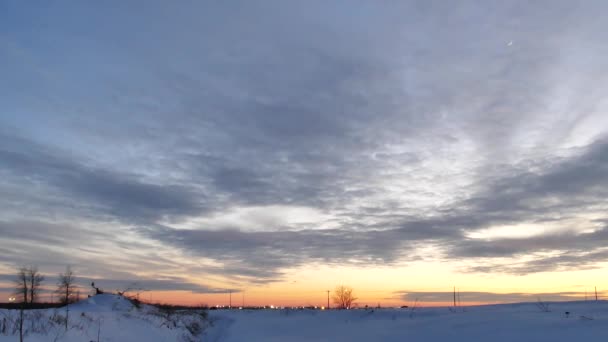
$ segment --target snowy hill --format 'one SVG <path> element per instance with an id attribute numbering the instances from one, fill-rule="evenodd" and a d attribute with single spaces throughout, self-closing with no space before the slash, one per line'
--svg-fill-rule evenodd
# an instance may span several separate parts
<path id="1" fill-rule="evenodd" d="M 99 295 L 70 306 L 70 329 L 66 332 L 59 318 L 66 313 L 61 309 L 33 310 L 27 312 L 25 341 L 98 341 L 112 341 L 214 341 L 219 342 L 252 341 L 464 341 L 552 341 L 602 341 L 608 339 L 608 302 L 571 302 L 549 303 L 548 312 L 541 310 L 536 303 L 527 303 L 469 307 L 456 310 L 447 308 L 387 309 L 337 311 L 291 310 L 249 310 L 211 311 L 208 319 L 196 311 L 169 311 L 146 305 L 137 308 L 123 297 L 112 295 Z M 18 317 L 18 311 L 0 310 L 0 320 L 5 317 L 10 324 Z M 15 341 L 19 338 L 8 329 L 0 335 L 0 341 Z"/>
<path id="2" fill-rule="evenodd" d="M 65 308 L 38 310 L 27 310 L 24 328 L 26 334 L 25 341 L 39 342 L 48 341 L 82 342 L 99 341 L 202 341 L 202 333 L 208 323 L 200 311 L 160 309 L 152 306 L 143 305 L 138 308 L 127 299 L 121 296 L 106 294 L 102 294 L 87 299 L 69 306 L 68 322 L 69 330 L 65 331 Z M 18 326 L 19 310 L 0 310 L 0 321 L 4 318 L 7 326 L 3 333 L 0 325 L 0 341 L 14 341 L 19 339 Z"/>

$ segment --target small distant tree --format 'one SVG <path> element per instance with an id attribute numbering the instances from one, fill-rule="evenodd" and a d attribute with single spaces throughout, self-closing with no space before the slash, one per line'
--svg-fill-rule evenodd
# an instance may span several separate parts
<path id="1" fill-rule="evenodd" d="M 70 266 L 69 265 L 66 269 L 65 273 L 59 275 L 58 287 L 56 291 L 59 297 L 61 303 L 65 305 L 66 310 L 65 329 L 69 329 L 68 328 L 69 305 L 72 298 L 75 293 L 76 289 L 76 283 L 75 285 L 76 278 Z"/>
<path id="2" fill-rule="evenodd" d="M 549 305 L 548 303 L 542 301 L 540 297 L 537 297 L 538 300 L 536 304 L 540 311 L 545 312 L 550 312 Z"/>
<path id="3" fill-rule="evenodd" d="M 32 304 L 38 299 L 42 283 L 45 279 L 43 275 L 40 274 L 37 267 L 29 267 L 26 271 L 27 280 L 29 287 L 29 303 Z"/>
<path id="4" fill-rule="evenodd" d="M 338 309 L 350 309 L 354 303 L 358 299 L 354 295 L 353 289 L 347 286 L 340 285 L 335 288 L 333 296 L 333 301 Z"/>

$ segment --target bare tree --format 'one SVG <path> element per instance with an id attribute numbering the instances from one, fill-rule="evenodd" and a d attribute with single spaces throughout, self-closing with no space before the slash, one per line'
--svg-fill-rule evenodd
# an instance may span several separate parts
<path id="1" fill-rule="evenodd" d="M 18 298 L 20 303 L 19 328 L 20 341 L 23 341 L 23 329 L 25 316 L 24 313 L 25 307 L 32 304 L 38 296 L 42 282 L 44 278 L 38 271 L 37 267 L 32 266 L 28 267 L 22 267 L 18 269 L 15 285 L 15 293 Z"/>
<path id="2" fill-rule="evenodd" d="M 26 269 L 27 280 L 29 287 L 29 303 L 32 304 L 38 299 L 42 283 L 45 279 L 43 275 L 40 274 L 37 267 L 33 266 Z"/>
<path id="3" fill-rule="evenodd" d="M 354 295 L 353 289 L 347 286 L 340 285 L 335 288 L 333 296 L 333 301 L 336 305 L 338 309 L 350 309 L 354 303 L 357 299 Z"/>
<path id="4" fill-rule="evenodd" d="M 19 299 L 21 303 L 20 308 L 19 327 L 19 331 L 20 341 L 23 342 L 24 311 L 25 307 L 28 303 L 28 297 L 29 293 L 28 284 L 28 269 L 25 267 L 20 267 L 17 273 L 17 278 L 15 282 L 15 293 Z"/>
<path id="5" fill-rule="evenodd" d="M 58 287 L 56 291 L 60 298 L 60 303 L 65 304 L 66 310 L 66 314 L 65 325 L 66 331 L 68 328 L 69 304 L 76 290 L 76 286 L 75 281 L 76 279 L 69 265 L 66 269 L 65 273 L 59 275 Z"/>
<path id="6" fill-rule="evenodd" d="M 29 301 L 29 291 L 28 272 L 28 268 L 24 267 L 20 267 L 17 273 L 17 277 L 15 283 L 15 294 L 18 298 L 19 302 L 27 304 Z"/>
<path id="7" fill-rule="evenodd" d="M 66 272 L 59 275 L 59 279 L 57 291 L 56 291 L 59 297 L 60 303 L 65 304 L 70 303 L 76 290 L 76 283 L 75 285 L 76 278 L 70 266 L 66 267 Z"/>
<path id="8" fill-rule="evenodd" d="M 39 295 L 41 288 L 42 283 L 44 280 L 44 276 L 40 274 L 37 267 L 33 266 L 27 267 L 22 267 L 18 270 L 16 282 L 15 293 L 18 297 L 20 302 L 27 304 L 31 304 L 35 302 Z"/>

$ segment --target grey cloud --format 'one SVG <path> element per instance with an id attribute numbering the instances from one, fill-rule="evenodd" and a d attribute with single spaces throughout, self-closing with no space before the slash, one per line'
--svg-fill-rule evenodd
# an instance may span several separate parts
<path id="1" fill-rule="evenodd" d="M 104 291 L 111 292 L 123 291 L 128 290 L 132 293 L 150 291 L 188 291 L 194 293 L 226 293 L 231 290 L 235 291 L 238 289 L 219 289 L 203 285 L 190 282 L 182 278 L 176 277 L 165 277 L 153 279 L 134 277 L 127 279 L 114 279 L 110 277 L 100 278 L 91 277 L 77 273 L 75 273 L 77 285 L 86 290 L 92 290 L 91 283 L 94 282 L 96 287 Z M 43 269 L 39 270 L 46 275 L 42 285 L 47 292 L 51 292 L 58 279 L 55 274 L 45 274 Z M 16 280 L 16 274 L 0 274 L 0 282 L 12 282 Z M 8 285 L 6 288 L 0 288 L 0 291 L 5 290 L 15 290 Z"/>
<path id="2" fill-rule="evenodd" d="M 77 227 L 69 224 L 56 224 L 43 222 L 31 221 L 8 222 L 0 221 L 0 235 L 4 239 L 8 240 L 25 241 L 36 244 L 49 245 L 75 245 L 83 239 L 89 239 L 94 241 L 99 239 L 103 240 L 113 237 L 110 233 L 88 228 L 81 226 Z"/>
<path id="3" fill-rule="evenodd" d="M 535 252 L 552 251 L 560 251 L 567 250 L 580 252 L 594 250 L 605 246 L 608 239 L 608 229 L 604 228 L 590 233 L 583 233 L 569 232 L 549 234 L 524 238 L 511 238 L 487 239 L 480 241 L 482 239 L 469 239 L 461 241 L 455 248 L 455 255 L 463 257 L 471 256 L 482 257 L 502 257 L 526 254 Z"/>
<path id="4" fill-rule="evenodd" d="M 400 238 L 398 232 L 388 231 L 351 232 L 342 230 L 327 230 L 246 232 L 235 230 L 185 230 L 157 227 L 153 230 L 143 229 L 142 233 L 154 239 L 164 241 L 195 256 L 212 258 L 225 264 L 223 268 L 227 274 L 235 273 L 242 276 L 266 280 L 273 280 L 280 277 L 284 268 L 297 266 L 306 263 L 320 262 L 325 263 L 372 265 L 379 263 L 391 263 L 404 256 L 402 252 L 409 243 Z M 414 259 L 418 256 L 409 255 L 405 258 Z"/>
<path id="5" fill-rule="evenodd" d="M 514 175 L 504 177 L 490 183 L 484 193 L 479 194 L 470 200 L 471 204 L 477 206 L 480 210 L 486 210 L 491 212 L 504 211 L 531 211 L 541 209 L 547 205 L 550 209 L 553 203 L 569 205 L 570 201 L 579 202 L 584 205 L 593 202 L 601 201 L 607 194 L 606 188 L 602 186 L 608 179 L 608 173 L 604 171 L 608 168 L 608 142 L 604 139 L 596 141 L 582 150 L 579 154 L 567 159 L 560 159 L 546 163 L 540 171 L 534 172 L 523 170 L 511 170 Z"/>
<path id="6" fill-rule="evenodd" d="M 204 194 L 195 192 L 191 189 L 178 185 L 163 185 L 148 183 L 126 173 L 118 173 L 86 165 L 82 162 L 72 160 L 67 153 L 62 154 L 29 141 L 0 134 L 0 140 L 3 144 L 0 148 L 0 163 L 3 167 L 3 173 L 7 176 L 20 181 L 29 186 L 40 184 L 50 187 L 49 192 L 62 194 L 66 192 L 73 199 L 81 199 L 106 212 L 128 220 L 140 221 L 153 220 L 165 215 L 190 215 L 203 211 Z"/>
<path id="7" fill-rule="evenodd" d="M 608 173 L 604 172 L 608 165 L 606 157 L 608 150 L 605 140 L 599 140 L 584 149 L 573 157 L 557 160 L 535 173 L 528 171 L 511 171 L 516 174 L 488 182 L 485 189 L 476 194 L 462 204 L 464 208 L 468 208 L 464 213 L 476 218 L 466 228 L 471 231 L 490 227 L 494 224 L 537 223 L 559 222 L 595 210 L 601 210 L 605 205 L 606 189 L 604 185 L 608 179 Z M 579 253 L 583 251 L 595 251 L 604 247 L 606 240 L 606 229 L 596 225 L 605 219 L 587 219 L 583 216 L 578 221 L 595 230 L 591 233 L 578 233 L 572 229 L 577 227 L 563 227 L 567 231 L 560 233 L 546 233 L 542 235 L 525 238 L 507 238 L 479 239 L 463 238 L 450 242 L 447 246 L 451 255 L 464 258 L 473 257 L 508 257 L 533 253 L 550 251 Z M 539 263 L 534 267 L 520 269 L 541 270 L 543 265 L 549 269 L 549 263 Z M 586 263 L 581 259 L 579 266 L 583 267 Z M 589 259 L 589 263 L 594 263 L 598 260 Z"/>
<path id="8" fill-rule="evenodd" d="M 601 127 L 600 106 L 606 82 L 603 42 L 602 2 L 579 5 L 570 1 L 497 3 L 417 1 L 387 4 L 244 2 L 137 8 L 129 4 L 120 7 L 50 4 L 35 9 L 9 6 L 1 20 L 18 28 L 0 37 L 20 57 L 0 56 L 6 81 L 0 85 L 0 102 L 7 104 L 0 121 L 10 134 L 0 134 L 0 185 L 3 221 L 0 232 L 20 242 L 14 246 L 0 245 L 10 263 L 41 258 L 63 260 L 62 239 L 80 238 L 76 228 L 53 228 L 59 235 L 43 234 L 43 226 L 21 224 L 22 218 L 31 215 L 42 221 L 92 221 L 117 227 L 111 234 L 131 233 L 192 255 L 226 262 L 225 267 L 201 267 L 201 272 L 232 275 L 255 283 L 281 279 L 283 269 L 311 262 L 354 262 L 363 265 L 401 260 L 404 247 L 422 243 L 443 246 L 447 258 L 507 257 L 553 251 L 579 255 L 584 248 L 601 254 L 604 232 L 544 236 L 521 240 L 476 241 L 467 238 L 465 233 L 502 224 L 537 222 L 584 216 L 591 206 L 602 207 L 606 193 L 607 141 L 600 140 L 566 158 L 557 158 L 576 126 L 592 118 Z M 303 205 L 332 214 L 338 229 L 318 230 L 323 226 L 271 226 L 264 232 L 228 230 L 223 227 L 195 227 L 194 231 L 161 227 L 163 223 L 219 215 L 236 206 Z M 125 260 L 134 249 L 151 250 L 150 244 L 133 246 L 112 236 L 94 235 L 117 244 Z M 539 261 L 519 272 L 551 269 L 550 263 Z M 566 86 L 567 104 L 551 106 Z M 175 270 L 173 262 L 162 260 L 162 269 Z M 114 18 L 110 29 L 100 30 L 107 18 Z M 30 249 L 30 256 L 17 256 L 18 248 Z M 101 247 L 89 242 L 83 248 L 94 251 Z M 143 258 L 138 258 L 138 265 L 151 265 Z"/>
<path id="9" fill-rule="evenodd" d="M 82 286 L 90 286 L 91 282 L 94 282 L 96 287 L 108 292 L 129 290 L 132 292 L 157 291 L 187 291 L 195 293 L 226 293 L 230 290 L 236 289 L 219 289 L 199 284 L 193 283 L 178 277 L 163 277 L 159 279 L 138 278 L 124 279 L 100 278 L 100 279 L 80 276 L 79 281 Z"/>
<path id="10" fill-rule="evenodd" d="M 545 257 L 541 256 L 530 261 L 509 263 L 507 264 L 488 261 L 481 265 L 475 265 L 463 267 L 463 271 L 467 272 L 488 273 L 496 272 L 508 274 L 523 275 L 532 273 L 564 271 L 588 270 L 597 268 L 608 259 L 608 251 L 604 248 L 605 244 L 600 247 L 595 245 L 589 247 L 589 251 L 572 250 L 564 251 L 555 256 Z M 570 249 L 570 246 L 565 247 Z"/>
<path id="11" fill-rule="evenodd" d="M 465 304 L 472 303 L 504 303 L 537 302 L 540 298 L 543 302 L 552 301 L 564 301 L 581 300 L 585 298 L 585 292 L 564 292 L 542 293 L 504 293 L 484 292 L 458 291 L 460 302 Z M 436 302 L 451 303 L 453 299 L 453 292 L 449 291 L 441 292 L 400 291 L 399 291 L 395 293 L 401 295 L 402 299 L 410 303 L 417 301 L 421 303 L 425 302 L 430 303 Z"/>

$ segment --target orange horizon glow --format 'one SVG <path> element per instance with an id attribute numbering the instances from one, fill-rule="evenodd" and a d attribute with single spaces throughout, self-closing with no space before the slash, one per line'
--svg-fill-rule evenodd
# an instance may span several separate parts
<path id="1" fill-rule="evenodd" d="M 302 293 L 293 293 L 277 291 L 263 291 L 258 290 L 249 292 L 203 293 L 193 293 L 189 291 L 149 291 L 141 292 L 137 295 L 138 299 L 145 303 L 156 304 L 167 304 L 191 306 L 226 307 L 232 306 L 232 308 L 273 306 L 278 307 L 327 307 L 327 291 L 306 291 Z M 422 299 L 415 301 L 410 301 L 398 298 L 397 294 L 389 292 L 385 293 L 377 291 L 363 291 L 357 292 L 355 288 L 356 303 L 355 308 L 363 308 L 367 306 L 373 308 L 378 306 L 387 308 L 389 307 L 396 308 L 404 306 L 421 308 L 426 307 L 453 307 L 452 294 L 446 291 L 443 293 L 447 299 L 443 301 L 426 301 Z M 489 305 L 536 301 L 535 293 L 531 291 L 529 300 L 517 301 L 508 300 L 478 301 L 460 300 L 455 304 L 462 307 L 482 305 Z M 581 292 L 576 296 L 556 301 L 582 301 L 586 299 L 585 294 Z M 0 292 L 3 298 L 0 302 L 9 301 L 5 299 L 15 295 L 8 292 Z M 51 295 L 47 293 L 41 296 L 41 302 L 51 301 Z M 597 291 L 600 299 L 608 297 L 608 291 Z M 587 300 L 594 300 L 594 293 L 588 293 Z M 329 308 L 333 306 L 332 294 L 330 291 Z M 82 293 L 80 299 L 86 299 L 88 293 Z M 388 298 L 391 294 L 395 298 Z"/>
<path id="2" fill-rule="evenodd" d="M 230 307 L 230 293 L 196 294 L 185 291 L 152 291 L 150 292 L 142 293 L 139 298 L 143 302 L 154 304 L 170 304 L 191 306 L 226 307 Z M 311 299 L 311 296 L 302 296 L 300 299 L 293 296 L 286 298 L 286 294 L 282 295 L 262 294 L 249 294 L 245 293 L 244 301 L 241 293 L 236 292 L 232 293 L 232 308 L 247 307 L 262 307 L 266 306 L 285 307 L 323 307 L 327 308 L 327 293 L 320 290 L 321 294 L 315 299 Z M 372 309 L 378 306 L 388 308 L 398 308 L 404 306 L 421 308 L 426 307 L 454 307 L 454 302 L 448 300 L 440 302 L 419 300 L 418 302 L 410 302 L 403 300 L 391 300 L 369 297 L 357 299 L 355 308 L 364 308 L 366 305 Z M 517 301 L 459 301 L 456 306 L 465 307 L 470 306 L 518 303 Z M 580 298 L 574 297 L 570 301 L 580 301 L 585 300 L 584 296 Z M 606 292 L 597 293 L 603 298 L 608 295 Z M 330 293 L 330 310 L 334 304 Z M 527 302 L 535 301 L 537 299 L 531 298 Z M 588 300 L 593 300 L 591 295 Z"/>
<path id="3" fill-rule="evenodd" d="M 592 300 L 595 285 L 600 299 L 607 298 L 608 279 L 603 266 L 593 270 L 568 271 L 568 276 L 558 272 L 550 272 L 518 276 L 506 274 L 489 274 L 461 273 L 457 267 L 441 262 L 426 261 L 400 265 L 389 265 L 370 268 L 350 266 L 316 264 L 285 270 L 283 280 L 254 285 L 243 282 L 238 283 L 228 278 L 186 278 L 190 283 L 211 289 L 214 293 L 199 293 L 183 290 L 152 290 L 140 292 L 139 299 L 145 302 L 185 305 L 229 306 L 231 301 L 233 307 L 248 306 L 278 306 L 282 307 L 327 306 L 327 291 L 330 291 L 330 308 L 334 305 L 331 296 L 336 286 L 344 285 L 353 287 L 358 307 L 399 307 L 403 306 L 430 307 L 453 307 L 453 286 L 462 295 L 458 304 L 464 306 L 524 302 L 534 302 L 539 298 L 545 301 L 585 300 L 585 291 Z M 157 279 L 157 275 L 150 273 L 142 273 L 138 282 L 145 289 L 147 279 Z M 49 280 L 45 285 L 45 299 L 50 300 L 54 284 Z M 110 294 L 116 289 L 104 288 L 103 278 L 95 278 L 95 283 Z M 84 285 L 80 290 L 82 299 L 91 293 L 91 288 Z M 81 284 L 90 284 L 90 278 L 84 275 L 80 277 Z M 11 293 L 5 290 L 0 292 L 3 297 L 0 302 L 5 301 Z M 14 285 L 5 281 L 0 288 L 7 289 Z M 234 289 L 231 296 L 228 289 Z"/>

